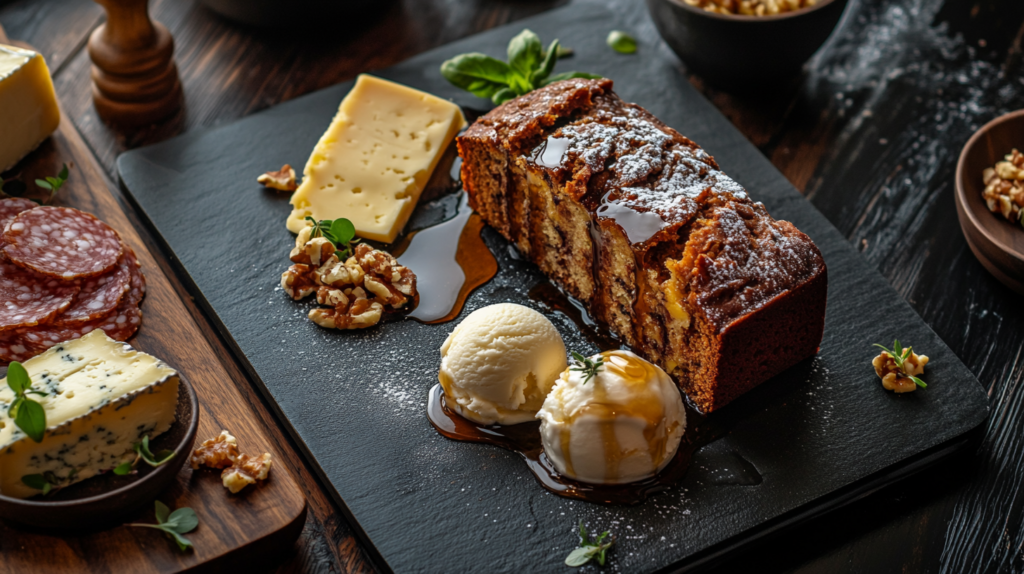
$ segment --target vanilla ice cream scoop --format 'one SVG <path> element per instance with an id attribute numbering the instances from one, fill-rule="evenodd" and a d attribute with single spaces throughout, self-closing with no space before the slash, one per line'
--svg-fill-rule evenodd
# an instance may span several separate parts
<path id="1" fill-rule="evenodd" d="M 683 402 L 676 384 L 662 369 L 628 351 L 609 351 L 590 358 L 604 360 L 596 375 L 587 380 L 587 373 L 572 369 L 565 370 L 538 413 L 544 451 L 559 473 L 582 482 L 602 484 L 620 484 L 638 481 L 655 475 L 669 463 L 678 449 L 686 424 Z"/>
<path id="2" fill-rule="evenodd" d="M 496 424 L 509 425 L 532 421 L 559 375 L 567 366 L 565 346 L 560 335 L 550 321 L 540 313 L 525 306 L 506 303 L 488 306 L 474 311 L 454 329 L 440 349 L 442 358 L 439 379 L 445 393 L 447 405 L 466 418 L 485 425 Z"/>

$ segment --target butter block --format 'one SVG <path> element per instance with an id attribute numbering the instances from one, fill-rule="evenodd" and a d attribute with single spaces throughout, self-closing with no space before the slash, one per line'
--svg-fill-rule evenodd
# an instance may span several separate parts
<path id="1" fill-rule="evenodd" d="M 306 226 L 305 217 L 310 216 L 318 220 L 344 217 L 352 221 L 359 237 L 390 243 L 403 229 L 436 165 L 453 139 L 467 123 L 457 105 L 427 93 L 368 75 L 360 75 L 354 87 L 344 99 L 335 118 L 317 144 L 305 167 L 303 181 L 291 198 L 293 210 L 287 221 L 287 228 L 295 234 Z"/>
<path id="2" fill-rule="evenodd" d="M 42 56 L 32 51 L 0 44 L 0 172 L 6 171 L 38 146 L 57 129 L 60 117 L 54 89 L 48 68 Z"/>
<path id="3" fill-rule="evenodd" d="M 153 356 L 136 351 L 130 345 L 112 340 L 101 330 L 97 329 L 79 339 L 60 344 L 23 363 L 33 383 L 32 389 L 44 392 L 46 396 L 28 395 L 43 406 L 46 416 L 47 428 L 42 442 L 36 443 L 18 428 L 6 411 L 15 396 L 4 378 L 0 383 L 0 493 L 9 497 L 28 498 L 41 492 L 22 483 L 22 476 L 52 472 L 62 487 L 79 482 L 134 458 L 133 445 L 147 435 L 152 439 L 168 430 L 175 420 L 178 397 L 179 378 L 177 372 Z"/>

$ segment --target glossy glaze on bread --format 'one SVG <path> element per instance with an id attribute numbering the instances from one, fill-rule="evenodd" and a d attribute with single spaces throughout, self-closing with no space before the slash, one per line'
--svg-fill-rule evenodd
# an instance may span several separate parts
<path id="1" fill-rule="evenodd" d="M 742 187 L 720 171 L 711 155 L 640 107 L 623 101 L 612 91 L 610 79 L 561 81 L 501 105 L 474 123 L 458 140 L 463 183 L 474 209 L 570 295 L 583 302 L 593 315 L 632 348 L 670 373 L 700 410 L 714 411 L 762 382 L 817 352 L 822 337 L 827 289 L 827 271 L 820 253 L 812 241 L 789 222 L 773 220 L 762 204 L 752 201 Z"/>

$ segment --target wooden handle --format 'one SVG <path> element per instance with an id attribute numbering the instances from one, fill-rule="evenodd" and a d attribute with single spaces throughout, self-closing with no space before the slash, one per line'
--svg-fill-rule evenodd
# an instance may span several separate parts
<path id="1" fill-rule="evenodd" d="M 166 27 L 150 19 L 147 0 L 94 0 L 107 11 L 107 22 L 94 30 L 89 39 L 88 51 L 93 63 L 92 71 L 94 104 L 100 116 L 110 124 L 120 127 L 137 127 L 153 123 L 166 118 L 180 109 L 182 101 L 181 85 L 173 56 L 174 42 Z"/>

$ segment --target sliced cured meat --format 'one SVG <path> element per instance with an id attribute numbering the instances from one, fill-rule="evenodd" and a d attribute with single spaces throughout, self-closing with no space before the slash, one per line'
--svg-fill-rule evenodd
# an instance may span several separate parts
<path id="1" fill-rule="evenodd" d="M 54 278 L 43 276 L 8 263 L 0 263 L 0 332 L 10 329 L 33 326 L 42 323 L 48 322 L 70 306 L 79 290 L 78 286 L 67 284 Z"/>
<path id="2" fill-rule="evenodd" d="M 68 280 L 99 275 L 112 269 L 120 258 L 123 250 L 120 239 L 114 230 L 93 216 L 71 208 L 43 206 L 20 213 L 5 227 L 4 238 L 8 244 L 3 247 L 4 253 L 16 264 L 43 274 Z"/>
<path id="3" fill-rule="evenodd" d="M 127 244 L 123 244 L 124 254 L 125 259 L 130 272 L 130 288 L 125 296 L 125 300 L 131 304 L 138 305 L 141 303 L 146 291 L 146 281 L 135 253 Z"/>
<path id="4" fill-rule="evenodd" d="M 80 285 L 81 289 L 73 303 L 52 322 L 56 325 L 61 326 L 68 326 L 93 320 L 107 315 L 115 309 L 131 285 L 131 278 L 130 263 L 126 256 L 122 256 L 117 266 L 111 272 L 95 277 L 77 280 L 76 284 Z"/>
<path id="5" fill-rule="evenodd" d="M 54 345 L 81 337 L 97 329 L 103 329 L 109 337 L 119 341 L 125 341 L 133 335 L 141 323 L 142 313 L 138 306 L 128 302 L 127 295 L 114 311 L 105 317 L 71 326 L 42 325 L 0 332 L 0 361 L 6 362 L 15 361 L 23 361 L 41 353 Z"/>
<path id="6" fill-rule="evenodd" d="M 38 207 L 38 205 L 33 201 L 21 198 L 5 198 L 0 201 L 0 262 L 8 261 L 7 257 L 3 254 L 2 249 L 5 244 L 3 237 L 3 231 L 8 223 L 16 217 L 20 213 Z"/>

